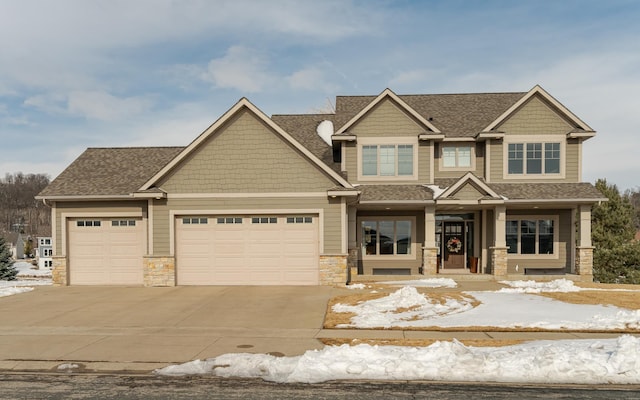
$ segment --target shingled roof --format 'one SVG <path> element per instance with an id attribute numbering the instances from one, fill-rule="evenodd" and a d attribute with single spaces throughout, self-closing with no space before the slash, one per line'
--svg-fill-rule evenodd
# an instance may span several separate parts
<path id="1" fill-rule="evenodd" d="M 117 196 L 128 195 L 136 191 L 149 179 L 180 152 L 184 147 L 130 147 L 126 148 L 89 148 L 83 153 L 37 196 L 37 198 L 63 196 Z"/>
<path id="2" fill-rule="evenodd" d="M 425 186 L 419 185 L 360 185 L 356 188 L 360 193 L 359 203 L 374 202 L 385 202 L 389 201 L 398 202 L 415 201 L 419 202 L 433 199 L 433 192 Z"/>

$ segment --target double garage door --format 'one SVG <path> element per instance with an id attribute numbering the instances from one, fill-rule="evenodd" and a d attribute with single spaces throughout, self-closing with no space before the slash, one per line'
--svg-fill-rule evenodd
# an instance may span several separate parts
<path id="1" fill-rule="evenodd" d="M 176 268 L 178 285 L 317 285 L 319 281 L 319 258 L 318 215 L 225 215 L 223 216 L 181 216 L 176 219 Z"/>
<path id="2" fill-rule="evenodd" d="M 70 284 L 75 285 L 143 285 L 143 255 L 145 250 L 144 241 L 144 227 L 141 220 L 129 218 L 115 219 L 84 218 L 68 220 L 68 248 Z"/>

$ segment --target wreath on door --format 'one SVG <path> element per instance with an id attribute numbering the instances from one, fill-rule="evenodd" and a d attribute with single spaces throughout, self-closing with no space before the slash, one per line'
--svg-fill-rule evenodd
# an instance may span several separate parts
<path id="1" fill-rule="evenodd" d="M 462 248 L 462 244 L 461 240 L 456 237 L 454 237 L 448 240 L 446 245 L 449 252 L 450 253 L 456 253 L 460 252 Z"/>

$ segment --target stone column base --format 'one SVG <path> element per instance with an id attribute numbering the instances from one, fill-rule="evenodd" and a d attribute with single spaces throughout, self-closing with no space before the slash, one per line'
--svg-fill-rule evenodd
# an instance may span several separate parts
<path id="1" fill-rule="evenodd" d="M 508 264 L 507 262 L 508 258 L 507 253 L 508 247 L 490 247 L 491 253 L 491 264 L 492 274 L 495 276 L 506 276 L 508 269 Z"/>
<path id="2" fill-rule="evenodd" d="M 329 286 L 338 285 L 346 285 L 348 279 L 347 263 L 348 255 L 321 255 L 319 264 L 320 268 L 320 276 L 319 281 L 320 285 L 325 285 Z"/>
<path id="3" fill-rule="evenodd" d="M 438 247 L 423 247 L 423 269 L 422 273 L 425 275 L 437 275 L 438 271 L 437 270 L 437 257 Z"/>
<path id="4" fill-rule="evenodd" d="M 159 287 L 174 286 L 176 285 L 175 264 L 175 258 L 172 256 L 147 256 L 143 257 L 144 266 L 143 275 L 144 287 Z"/>
<path id="5" fill-rule="evenodd" d="M 583 281 L 591 281 L 593 278 L 593 253 L 594 247 L 588 246 L 583 247 L 577 247 L 576 250 L 575 269 L 575 273 L 583 277 Z"/>
<path id="6" fill-rule="evenodd" d="M 52 281 L 54 285 L 61 286 L 65 286 L 69 285 L 67 267 L 67 260 L 66 256 L 52 256 Z"/>

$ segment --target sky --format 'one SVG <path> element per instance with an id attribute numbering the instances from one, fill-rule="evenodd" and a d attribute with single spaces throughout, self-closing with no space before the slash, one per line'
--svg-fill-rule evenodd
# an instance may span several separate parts
<path id="1" fill-rule="evenodd" d="M 592 1 L 588 0 L 455 1 L 363 0 L 288 1 L 158 0 L 0 0 L 0 176 L 14 172 L 47 173 L 52 179 L 88 147 L 159 146 L 185 146 L 244 96 L 268 115 L 325 111 L 336 95 L 377 95 L 388 87 L 398 94 L 493 92 L 525 92 L 538 84 L 598 132 L 596 137 L 585 142 L 583 153 L 583 181 L 593 182 L 602 177 L 622 190 L 640 187 L 637 130 L 640 125 L 640 99 L 632 94 L 640 90 L 640 2 L 633 0 Z"/>

